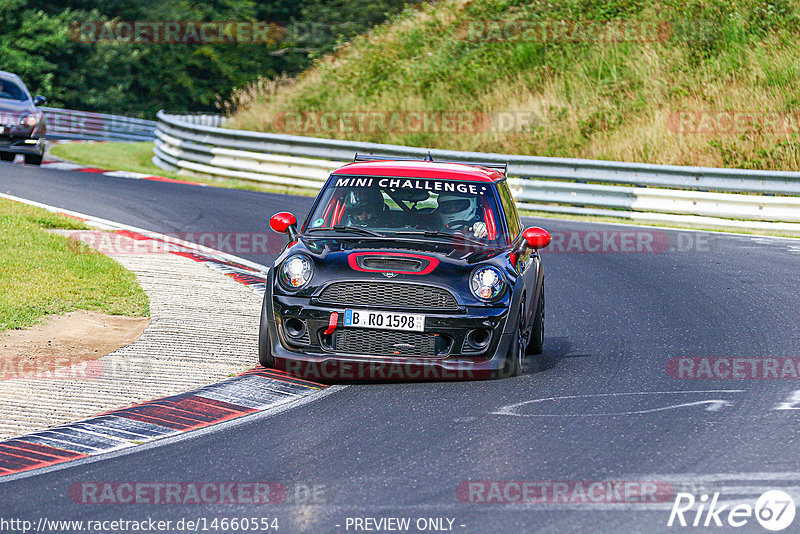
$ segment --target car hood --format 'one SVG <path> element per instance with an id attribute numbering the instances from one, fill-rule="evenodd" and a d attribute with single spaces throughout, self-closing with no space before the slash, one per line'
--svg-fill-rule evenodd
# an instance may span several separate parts
<path id="1" fill-rule="evenodd" d="M 505 250 L 495 247 L 484 247 L 457 240 L 449 241 L 441 239 L 431 239 L 424 241 L 403 238 L 391 239 L 371 239 L 367 238 L 353 239 L 309 238 L 303 237 L 299 241 L 313 253 L 317 251 L 327 256 L 331 256 L 330 260 L 346 258 L 353 253 L 385 253 L 389 256 L 404 253 L 414 255 L 428 256 L 436 258 L 439 262 L 456 266 L 471 266 L 501 254 Z"/>
<path id="2" fill-rule="evenodd" d="M 23 115 L 37 110 L 31 101 L 21 101 L 5 99 L 0 99 L 0 124 L 16 123 L 20 118 Z"/>
<path id="3" fill-rule="evenodd" d="M 36 108 L 30 100 L 12 100 L 5 98 L 0 98 L 0 113 L 14 113 L 18 114 L 25 113 L 29 113 L 36 110 Z"/>
<path id="4" fill-rule="evenodd" d="M 423 241 L 400 239 L 363 239 L 309 238 L 303 235 L 277 259 L 276 265 L 290 255 L 300 253 L 309 255 L 314 261 L 315 273 L 309 287 L 300 291 L 298 295 L 312 295 L 330 282 L 358 280 L 384 280 L 388 278 L 400 282 L 416 282 L 450 287 L 462 294 L 470 291 L 467 286 L 470 274 L 480 264 L 493 264 L 507 273 L 509 277 L 515 276 L 509 262 L 510 248 L 489 248 L 466 244 L 435 240 Z M 386 259 L 421 260 L 420 272 L 366 265 L 363 261 L 366 256 L 380 261 Z"/>

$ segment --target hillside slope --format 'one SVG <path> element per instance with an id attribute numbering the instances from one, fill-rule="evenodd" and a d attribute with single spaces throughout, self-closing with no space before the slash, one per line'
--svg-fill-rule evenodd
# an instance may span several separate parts
<path id="1" fill-rule="evenodd" d="M 261 83 L 237 94 L 233 102 L 238 108 L 230 127 L 431 147 L 660 163 L 800 170 L 800 84 L 798 4 L 787 0 L 688 0 L 625 1 L 568 0 L 562 1 L 444 0 L 408 9 L 396 18 L 347 44 L 296 79 Z"/>

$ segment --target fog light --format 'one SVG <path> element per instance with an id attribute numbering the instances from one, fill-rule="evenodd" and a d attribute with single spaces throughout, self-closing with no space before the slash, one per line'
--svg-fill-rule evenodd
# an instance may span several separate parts
<path id="1" fill-rule="evenodd" d="M 469 347 L 470 348 L 476 351 L 484 350 L 489 344 L 491 340 L 491 333 L 485 329 L 473 329 L 466 335 L 466 342 Z"/>
<path id="2" fill-rule="evenodd" d="M 289 338 L 297 340 L 303 338 L 307 331 L 305 322 L 299 319 L 295 318 L 289 318 L 284 321 L 284 330 L 286 334 Z"/>

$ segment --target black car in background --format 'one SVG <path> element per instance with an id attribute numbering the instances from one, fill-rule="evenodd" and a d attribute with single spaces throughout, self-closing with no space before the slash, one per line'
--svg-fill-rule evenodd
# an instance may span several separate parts
<path id="1" fill-rule="evenodd" d="M 490 164 L 467 164 L 357 156 L 357 161 L 332 172 L 301 228 L 291 213 L 278 213 L 269 221 L 272 230 L 287 234 L 289 243 L 269 271 L 259 338 L 260 364 L 300 375 L 320 379 L 463 379 L 514 376 L 520 374 L 525 356 L 542 354 L 545 307 L 543 266 L 537 250 L 549 245 L 550 235 L 544 228 L 523 228 L 506 180 L 505 169 L 490 168 Z"/>
<path id="2" fill-rule="evenodd" d="M 39 165 L 42 161 L 45 149 L 46 121 L 42 112 L 38 107 L 46 104 L 46 99 L 41 96 L 31 97 L 25 85 L 17 75 L 11 73 L 0 71 L 0 161 L 13 161 L 17 154 L 23 154 L 25 163 Z"/>

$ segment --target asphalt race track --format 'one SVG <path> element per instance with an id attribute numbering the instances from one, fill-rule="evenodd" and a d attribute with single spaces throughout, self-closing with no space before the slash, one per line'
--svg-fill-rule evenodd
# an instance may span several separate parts
<path id="1" fill-rule="evenodd" d="M 0 515 L 5 518 L 64 520 L 168 520 L 261 517 L 278 518 L 279 532 L 358 532 L 356 519 L 411 518 L 411 531 L 498 532 L 681 532 L 695 529 L 667 524 L 676 492 L 688 492 L 698 498 L 720 492 L 719 502 L 754 504 L 765 490 L 784 489 L 800 504 L 800 394 L 800 382 L 783 365 L 800 355 L 800 246 L 797 241 L 541 219 L 531 221 L 562 237 L 560 243 L 544 253 L 548 294 L 544 364 L 530 361 L 523 376 L 508 380 L 353 384 L 310 403 L 270 416 L 245 418 L 241 423 L 190 435 L 185 439 L 0 483 Z M 263 232 L 271 214 L 288 209 L 303 219 L 311 198 L 117 178 L 0 163 L 0 192 L 160 232 Z M 278 504 L 87 504 L 69 492 L 74 483 L 199 482 L 279 482 L 286 490 L 286 498 Z M 778 359 L 778 379 L 753 379 L 747 370 L 740 379 L 678 377 L 675 357 L 715 362 L 720 373 L 741 359 Z M 597 503 L 573 494 L 597 481 L 650 482 L 668 493 L 642 503 L 637 494 L 605 490 Z M 517 486 L 508 482 L 543 483 L 532 487 L 553 488 L 553 482 L 564 482 L 568 493 L 544 495 L 544 502 L 518 503 Z M 634 231 L 660 246 L 619 252 L 621 233 Z M 753 517 L 742 527 L 705 528 L 710 531 L 766 532 Z M 270 256 L 242 253 L 248 259 L 266 264 Z M 697 505 L 685 517 L 693 522 Z"/>

